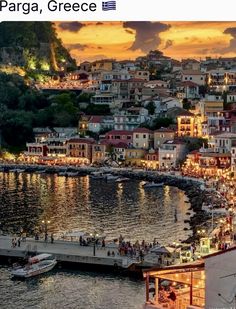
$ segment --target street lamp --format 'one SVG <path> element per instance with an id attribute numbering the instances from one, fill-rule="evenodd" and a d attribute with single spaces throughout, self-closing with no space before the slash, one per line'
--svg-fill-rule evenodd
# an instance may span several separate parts
<path id="1" fill-rule="evenodd" d="M 44 224 L 44 228 L 45 232 L 46 233 L 48 229 L 48 224 L 52 223 L 51 222 L 50 220 L 42 220 L 42 224 Z"/>
<path id="2" fill-rule="evenodd" d="M 94 233 L 90 233 L 91 238 L 92 236 L 93 242 L 93 256 L 97 255 L 96 254 L 96 241 L 99 235 L 100 234 Z"/>

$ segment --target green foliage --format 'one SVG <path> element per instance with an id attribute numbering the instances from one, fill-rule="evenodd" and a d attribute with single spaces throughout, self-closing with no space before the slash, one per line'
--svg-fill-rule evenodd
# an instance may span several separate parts
<path id="1" fill-rule="evenodd" d="M 197 150 L 201 148 L 204 145 L 202 144 L 207 145 L 207 139 L 199 138 L 195 138 L 185 137 L 184 140 L 186 142 L 189 153 L 190 152 L 194 150 Z"/>
<path id="2" fill-rule="evenodd" d="M 92 96 L 92 94 L 88 93 L 81 93 L 77 98 L 77 102 L 80 103 L 90 103 L 90 100 Z"/>
<path id="3" fill-rule="evenodd" d="M 162 127 L 169 127 L 172 123 L 173 125 L 173 119 L 171 118 L 165 118 L 159 117 L 155 119 L 154 120 L 152 124 L 150 124 L 144 123 L 139 126 L 141 127 L 145 127 L 151 130 L 156 130 L 161 128 Z"/>
<path id="4" fill-rule="evenodd" d="M 153 101 L 151 101 L 151 103 L 150 101 L 146 107 L 150 115 L 153 115 L 155 112 L 155 105 Z"/>
<path id="5" fill-rule="evenodd" d="M 82 110 L 88 115 L 109 115 L 111 114 L 109 105 L 104 104 L 100 105 L 93 104 L 89 104 L 86 109 Z"/>
<path id="6" fill-rule="evenodd" d="M 185 98 L 183 100 L 183 108 L 187 110 L 191 109 L 191 102 L 187 100 L 189 99 Z"/>
<path id="7" fill-rule="evenodd" d="M 2 22 L 0 25 L 0 55 L 2 55 L 0 62 L 7 61 L 7 64 L 11 63 L 11 65 L 24 67 L 28 72 L 33 70 L 50 71 L 54 71 L 61 67 L 65 68 L 76 69 L 76 65 L 75 61 L 63 45 L 61 41 L 57 36 L 54 26 L 51 22 Z M 5 54 L 9 55 L 4 59 Z"/>

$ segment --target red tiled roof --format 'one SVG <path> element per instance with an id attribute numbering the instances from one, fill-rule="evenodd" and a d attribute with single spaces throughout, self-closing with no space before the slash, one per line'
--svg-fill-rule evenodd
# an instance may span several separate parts
<path id="1" fill-rule="evenodd" d="M 91 116 L 88 122 L 89 123 L 101 123 L 102 120 L 104 116 L 99 116 L 95 115 L 97 116 Z"/>
<path id="2" fill-rule="evenodd" d="M 178 85 L 183 86 L 187 86 L 191 88 L 198 87 L 199 87 L 199 85 L 191 81 L 184 81 L 182 82 Z"/>
<path id="3" fill-rule="evenodd" d="M 127 144 L 123 142 L 120 142 L 118 143 L 114 145 L 113 144 L 114 148 L 126 148 L 124 149 L 128 148 L 128 145 Z"/>
<path id="4" fill-rule="evenodd" d="M 132 131 L 124 130 L 112 130 L 110 131 L 105 134 L 106 136 L 111 135 L 131 135 L 132 137 Z"/>
<path id="5" fill-rule="evenodd" d="M 187 111 L 182 111 L 184 112 L 179 113 L 177 117 L 182 116 L 194 116 L 194 114 L 186 110 Z"/>
<path id="6" fill-rule="evenodd" d="M 133 133 L 151 133 L 149 134 L 153 133 L 153 131 L 148 129 L 149 128 L 139 127 L 141 128 L 137 128 L 133 130 Z"/>
<path id="7" fill-rule="evenodd" d="M 94 139 L 82 138 L 72 138 L 68 140 L 67 143 L 80 143 L 93 144 L 95 142 Z"/>

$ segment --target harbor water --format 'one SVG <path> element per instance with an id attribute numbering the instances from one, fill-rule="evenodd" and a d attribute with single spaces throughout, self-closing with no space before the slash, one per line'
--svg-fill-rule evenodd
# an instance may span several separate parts
<path id="1" fill-rule="evenodd" d="M 133 180 L 125 183 L 108 182 L 92 179 L 88 176 L 82 177 L 66 177 L 54 175 L 18 173 L 0 173 L 0 229 L 8 233 L 15 233 L 23 230 L 32 235 L 37 230 L 42 229 L 42 220 L 50 221 L 47 228 L 49 232 L 59 236 L 70 230 L 76 231 L 95 232 L 106 236 L 106 240 L 113 240 L 118 238 L 120 234 L 127 240 L 133 242 L 137 240 L 151 242 L 155 237 L 162 245 L 186 239 L 191 233 L 188 225 L 183 222 L 189 218 L 189 206 L 186 195 L 178 188 L 166 186 L 158 188 L 144 189 L 142 182 Z M 23 281 L 13 281 L 6 266 L 1 266 L 0 271 L 0 287 L 1 293 L 0 300 L 1 308 L 65 308 L 98 309 L 102 308 L 113 309 L 141 309 L 145 298 L 143 282 L 117 276 L 91 272 L 57 269 L 41 277 Z"/>

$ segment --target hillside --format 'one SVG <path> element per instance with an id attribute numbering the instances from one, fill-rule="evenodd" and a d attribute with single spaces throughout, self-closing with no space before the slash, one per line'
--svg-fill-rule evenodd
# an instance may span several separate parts
<path id="1" fill-rule="evenodd" d="M 6 71 L 6 68 L 22 67 L 26 72 L 35 71 L 40 71 L 45 72 L 63 70 L 70 70 L 75 68 L 75 60 L 71 57 L 69 53 L 63 46 L 61 41 L 57 36 L 53 23 L 49 22 L 2 22 L 0 25 L 0 66 L 4 69 L 1 71 Z"/>

